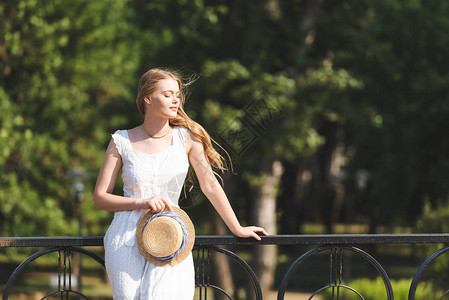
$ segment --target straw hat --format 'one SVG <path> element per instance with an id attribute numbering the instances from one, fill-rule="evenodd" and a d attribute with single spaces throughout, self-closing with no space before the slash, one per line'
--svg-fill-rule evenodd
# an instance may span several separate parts
<path id="1" fill-rule="evenodd" d="M 159 266 L 173 266 L 184 260 L 190 253 L 193 247 L 195 239 L 195 230 L 193 224 L 187 214 L 181 209 L 174 206 L 173 212 L 167 211 L 156 214 L 149 212 L 142 216 L 138 224 L 136 235 L 137 243 L 140 251 L 147 261 Z"/>

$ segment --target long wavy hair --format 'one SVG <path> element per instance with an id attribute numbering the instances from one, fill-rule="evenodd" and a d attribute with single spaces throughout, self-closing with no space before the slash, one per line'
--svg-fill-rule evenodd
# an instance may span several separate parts
<path id="1" fill-rule="evenodd" d="M 207 161 L 212 167 L 214 174 L 218 175 L 215 170 L 219 170 L 222 172 L 228 170 L 227 165 L 222 155 L 219 154 L 213 147 L 212 142 L 215 144 L 226 153 L 232 168 L 232 163 L 228 154 L 224 148 L 219 145 L 216 141 L 212 139 L 205 129 L 201 125 L 194 121 L 185 113 L 184 108 L 186 97 L 186 88 L 196 80 L 192 78 L 183 83 L 181 75 L 175 71 L 166 69 L 154 68 L 143 74 L 139 81 L 136 102 L 139 112 L 143 115 L 145 115 L 145 98 L 150 95 L 155 91 L 157 82 L 164 79 L 172 79 L 178 82 L 180 92 L 180 102 L 176 117 L 169 120 L 169 124 L 173 126 L 179 126 L 184 127 L 191 131 L 202 143 Z M 194 175 L 191 167 L 190 166 L 188 179 L 191 184 L 190 191 L 193 187 L 194 181 Z"/>

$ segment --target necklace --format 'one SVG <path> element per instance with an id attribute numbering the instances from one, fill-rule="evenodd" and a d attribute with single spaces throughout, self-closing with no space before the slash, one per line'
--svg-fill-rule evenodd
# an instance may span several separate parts
<path id="1" fill-rule="evenodd" d="M 166 136 L 167 136 L 170 131 L 171 128 L 169 127 L 167 132 L 164 135 L 160 136 L 155 136 L 151 135 L 146 131 L 144 127 L 142 127 L 144 132 L 151 138 L 154 139 L 160 139 Z"/>

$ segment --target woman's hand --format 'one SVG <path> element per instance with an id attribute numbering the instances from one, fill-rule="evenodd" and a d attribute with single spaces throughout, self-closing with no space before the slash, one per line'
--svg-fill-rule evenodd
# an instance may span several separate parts
<path id="1" fill-rule="evenodd" d="M 144 199 L 138 199 L 137 204 L 138 208 L 143 209 L 147 209 L 153 213 L 159 213 L 164 211 L 166 207 L 167 207 L 169 211 L 173 211 L 172 206 L 170 200 L 164 198 L 160 195 L 157 195 L 152 197 Z"/>
<path id="2" fill-rule="evenodd" d="M 247 238 L 252 237 L 257 240 L 261 240 L 260 236 L 256 233 L 267 236 L 270 235 L 261 227 L 251 226 L 247 226 L 249 227 L 241 227 L 235 232 L 233 232 L 236 236 L 244 238 Z"/>

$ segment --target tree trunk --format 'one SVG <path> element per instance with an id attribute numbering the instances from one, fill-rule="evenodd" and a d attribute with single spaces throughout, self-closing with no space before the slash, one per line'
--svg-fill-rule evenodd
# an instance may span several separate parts
<path id="1" fill-rule="evenodd" d="M 299 234 L 301 226 L 305 219 L 310 213 L 309 205 L 305 199 L 307 196 L 307 189 L 310 184 L 311 177 L 311 172 L 304 166 L 296 162 L 291 162 L 283 161 L 284 171 L 281 180 L 281 191 L 277 198 L 278 207 L 277 211 L 281 213 L 281 218 L 278 223 L 280 229 L 279 234 Z"/>
<path id="2" fill-rule="evenodd" d="M 227 256 L 221 253 L 217 253 L 213 252 L 212 255 L 212 259 L 214 267 L 214 273 L 217 277 L 217 285 L 223 289 L 227 293 L 234 298 L 235 292 L 231 269 Z M 223 222 L 222 222 L 221 218 L 217 216 L 214 220 L 213 225 L 214 229 L 214 233 L 220 235 L 224 235 L 228 234 L 227 228 Z M 219 300 L 224 300 L 228 298 L 220 292 L 216 291 L 214 293 L 214 299 Z"/>
<path id="3" fill-rule="evenodd" d="M 223 254 L 219 253 L 213 253 L 212 259 L 217 277 L 217 285 L 225 291 L 233 298 L 235 297 L 236 291 L 235 291 L 231 269 L 227 256 Z M 236 192 L 235 181 L 228 172 L 222 176 L 224 184 L 224 189 L 230 201 L 235 198 Z M 213 223 L 213 230 L 215 234 L 220 235 L 227 235 L 230 233 L 226 226 L 217 213 Z M 214 293 L 214 299 L 221 300 L 229 299 L 220 292 L 216 291 Z"/>
<path id="4" fill-rule="evenodd" d="M 254 211 L 255 215 L 255 222 L 257 226 L 261 226 L 270 234 L 276 234 L 276 199 L 278 192 L 278 184 L 283 172 L 283 168 L 281 163 L 278 159 L 273 161 L 262 166 L 262 175 L 263 180 L 261 184 L 255 185 L 256 191 L 255 207 Z M 277 246 L 273 245 L 267 246 L 257 246 L 255 250 L 255 271 L 260 283 L 263 295 L 267 295 L 267 294 L 274 282 L 274 276 L 277 259 Z"/>
<path id="5" fill-rule="evenodd" d="M 324 224 L 326 233 L 332 233 L 334 225 L 339 221 L 344 193 L 344 189 L 343 185 L 344 175 L 343 168 L 346 163 L 346 158 L 344 155 L 338 126 L 335 122 L 324 120 L 319 131 L 320 135 L 325 136 L 326 143 L 320 148 L 312 159 L 311 163 L 312 181 L 312 199 L 314 210 L 315 221 L 318 221 Z"/>

